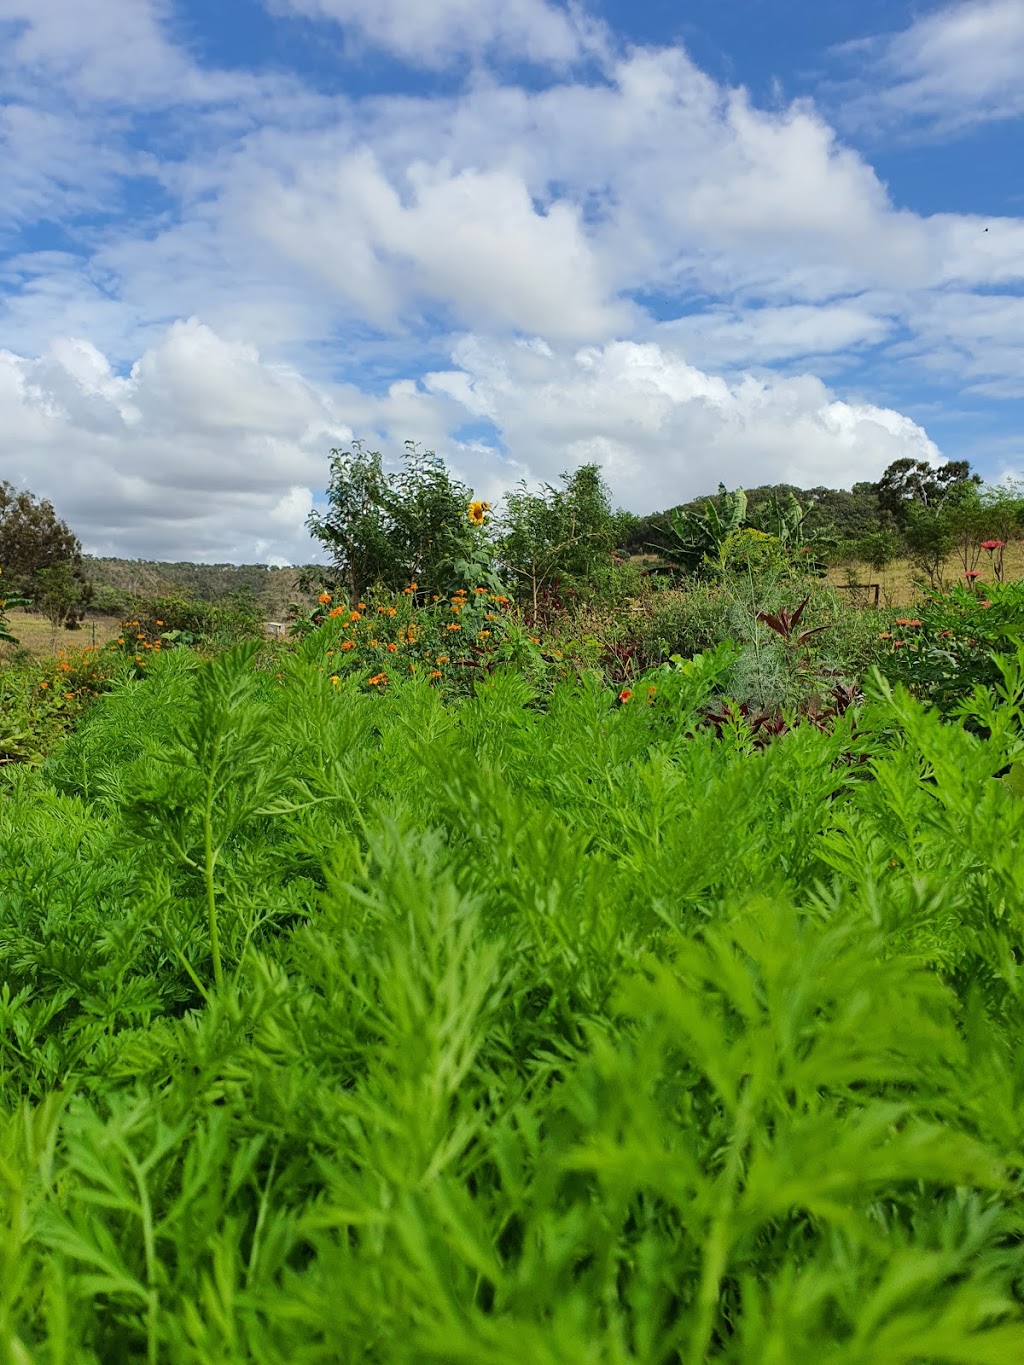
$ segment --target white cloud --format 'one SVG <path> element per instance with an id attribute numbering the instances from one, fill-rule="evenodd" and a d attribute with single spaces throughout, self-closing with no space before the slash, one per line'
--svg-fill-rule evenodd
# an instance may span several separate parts
<path id="1" fill-rule="evenodd" d="M 566 7 L 543 0 L 274 0 L 270 7 L 279 12 L 291 12 L 336 22 L 348 36 L 385 50 L 410 63 L 439 68 L 470 55 L 478 57 L 486 53 L 506 57 L 520 57 L 539 64 L 566 65 L 604 46 L 603 28 L 574 3 Z"/>
<path id="2" fill-rule="evenodd" d="M 103 355 L 86 340 L 59 338 L 45 355 L 33 360 L 0 350 L 0 396 L 6 417 L 0 440 L 0 476 L 50 498 L 92 551 L 148 558 L 247 559 L 308 559 L 312 551 L 302 525 L 313 501 L 312 489 L 323 485 L 328 448 L 348 441 L 352 434 L 329 398 L 289 370 L 263 361 L 254 348 L 226 341 L 195 320 L 178 323 L 122 377 L 114 373 Z"/>
<path id="3" fill-rule="evenodd" d="M 425 308 L 463 326 L 598 340 L 636 327 L 638 312 L 624 301 L 628 292 L 748 294 L 780 302 L 818 303 L 867 289 L 924 287 L 952 253 L 916 215 L 895 210 L 870 166 L 839 142 L 814 110 L 801 104 L 777 113 L 755 109 L 742 92 L 722 92 L 678 50 L 634 53 L 616 64 L 610 81 L 563 83 L 538 92 L 484 83 L 449 99 L 382 100 L 339 110 L 339 120 L 314 134 L 273 130 L 246 140 L 223 166 L 216 193 L 203 209 L 237 253 L 255 239 L 329 289 L 340 306 L 378 327 L 414 325 Z"/>
<path id="4" fill-rule="evenodd" d="M 316 488 L 323 485 L 328 450 L 361 435 L 393 456 L 410 436 L 446 455 L 458 473 L 486 495 L 498 496 L 520 478 L 549 480 L 587 460 L 602 462 L 617 502 L 642 512 L 673 503 L 716 486 L 780 481 L 840 485 L 876 475 L 899 455 L 936 460 L 939 452 L 919 426 L 892 409 L 839 400 L 814 376 L 731 382 L 690 365 L 679 351 L 661 344 L 626 342 L 559 350 L 538 339 L 516 343 L 466 336 L 455 349 L 453 368 L 395 384 L 379 398 L 352 388 L 316 388 L 285 367 L 269 364 L 251 347 L 227 342 L 196 320 L 177 324 L 124 375 L 114 374 L 105 356 L 87 341 L 63 337 L 37 360 L 0 352 L 0 397 L 7 419 L 0 440 L 0 475 L 52 499 L 91 550 L 139 557 L 303 561 L 317 555 L 303 527 Z M 508 454 L 451 438 L 461 424 L 482 419 L 493 424 Z"/>
<path id="5" fill-rule="evenodd" d="M 470 58 L 471 80 L 446 97 L 326 98 L 262 76 L 203 71 L 174 36 L 172 0 L 97 0 L 93 26 L 77 12 L 61 27 L 62 0 L 0 0 L 0 21 L 19 19 L 0 58 L 21 99 L 0 112 L 11 167 L 6 209 L 15 222 L 88 220 L 65 249 L 21 250 L 0 272 L 0 403 L 0 474 L 50 495 L 94 547 L 147 555 L 305 559 L 304 515 L 325 474 L 327 449 L 356 433 L 394 452 L 408 436 L 444 453 L 481 492 L 497 492 L 520 476 L 549 479 L 582 460 L 602 460 L 618 500 L 644 511 L 726 483 L 845 483 L 874 476 L 896 456 L 939 457 L 927 434 L 880 396 L 903 375 L 939 376 L 993 396 L 1020 393 L 1024 220 L 900 211 L 868 161 L 844 143 L 810 102 L 768 109 L 708 78 L 681 49 L 634 49 L 533 89 L 488 78 L 475 59 L 535 42 L 532 54 L 558 66 L 596 48 L 576 10 L 540 3 L 302 0 L 302 5 L 406 59 L 443 65 L 457 51 Z M 842 366 L 876 346 L 885 349 L 870 398 L 843 397 Z M 451 436 L 475 419 L 495 424 L 506 454 Z M 127 110 L 180 102 L 180 116 L 133 124 Z M 137 126 L 171 130 L 140 151 Z M 937 72 L 939 43 L 917 45 Z M 631 295 L 656 302 L 656 322 Z M 73 107 L 53 97 L 66 84 Z"/>
<path id="6" fill-rule="evenodd" d="M 894 410 L 837 399 L 816 377 L 804 375 L 767 382 L 748 376 L 732 383 L 690 365 L 679 351 L 653 343 L 618 342 L 557 353 L 543 343 L 495 343 L 468 337 L 455 351 L 456 369 L 426 376 L 428 390 L 460 401 L 469 416 L 494 422 L 516 466 L 511 478 L 552 479 L 563 470 L 594 459 L 602 464 L 617 501 L 636 511 L 649 511 L 713 489 L 720 480 L 731 486 L 786 481 L 802 486 L 843 486 L 878 476 L 890 461 L 905 455 L 935 461 L 939 450 L 916 423 Z"/>
<path id="7" fill-rule="evenodd" d="M 392 325 L 424 304 L 445 307 L 461 325 L 538 330 L 557 336 L 601 335 L 629 318 L 628 310 L 605 303 L 608 286 L 575 206 L 557 201 L 538 213 L 521 178 L 500 166 L 485 171 L 414 161 L 394 183 L 383 172 L 374 155 L 364 148 L 333 163 L 300 166 L 291 185 L 256 189 L 247 213 L 249 223 L 286 257 L 306 265 L 363 316 L 380 325 Z"/>
<path id="8" fill-rule="evenodd" d="M 79 212 L 103 212 L 105 199 L 125 169 L 126 157 L 118 147 L 101 143 L 93 129 L 83 128 L 79 121 L 63 113 L 12 100 L 0 106 L 0 175 L 5 189 L 0 201 L 0 224 L 22 224 L 55 216 L 58 203 L 64 220 Z"/>
<path id="9" fill-rule="evenodd" d="M 847 354 L 856 347 L 879 344 L 887 337 L 892 325 L 880 300 L 852 300 L 816 306 L 802 304 L 742 309 L 719 307 L 687 315 L 658 326 L 657 335 L 699 357 L 702 364 L 731 367 L 772 364 L 807 357 L 823 357 L 837 353 Z"/>
<path id="10" fill-rule="evenodd" d="M 976 121 L 1020 116 L 1024 111 L 1024 0 L 963 0 L 921 16 L 905 30 L 877 39 L 847 44 L 847 51 L 867 59 L 873 86 L 847 107 L 846 115 L 856 121 L 874 122 L 909 117 L 930 120 L 934 129 L 948 131 Z M 880 79 L 885 85 L 880 91 L 875 83 Z"/>
<path id="11" fill-rule="evenodd" d="M 958 391 L 998 398 L 1024 398 L 1024 296 L 1017 294 L 979 294 L 963 290 L 947 290 L 913 301 L 908 318 L 911 337 L 898 348 L 924 370 L 944 377 L 956 375 Z"/>
<path id="12" fill-rule="evenodd" d="M 89 0 L 89 4 L 70 4 L 65 0 L 0 0 L 0 71 L 9 87 L 29 91 L 41 82 L 54 86 L 63 95 L 103 105 L 155 105 L 230 100 L 254 94 L 262 82 L 248 74 L 201 70 L 181 44 L 175 43 L 169 31 L 176 12 L 171 0 Z"/>

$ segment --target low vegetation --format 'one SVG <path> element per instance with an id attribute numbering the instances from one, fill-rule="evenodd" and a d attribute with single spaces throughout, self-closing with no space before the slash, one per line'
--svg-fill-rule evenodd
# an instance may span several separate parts
<path id="1" fill-rule="evenodd" d="M 334 1362 L 906 1362 L 1015 1363 L 1023 1357 L 1024 933 L 1024 591 L 991 547 L 952 586 L 936 585 L 908 608 L 856 608 L 820 574 L 806 525 L 782 535 L 738 521 L 678 584 L 647 576 L 619 550 L 621 527 L 587 479 L 520 496 L 507 522 L 470 497 L 440 548 L 377 513 L 362 529 L 405 546 L 404 580 L 355 583 L 356 534 L 276 641 L 236 604 L 154 593 L 105 644 L 5 662 L 0 825 L 0 1358 L 17 1362 L 327 1365 Z"/>

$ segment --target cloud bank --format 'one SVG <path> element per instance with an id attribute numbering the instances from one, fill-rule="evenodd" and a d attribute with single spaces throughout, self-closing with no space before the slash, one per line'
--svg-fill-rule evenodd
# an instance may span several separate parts
<path id="1" fill-rule="evenodd" d="M 354 72 L 369 53 L 427 76 L 351 91 L 300 65 L 216 64 L 204 56 L 202 14 L 166 0 L 98 0 L 89 23 L 54 0 L 0 0 L 0 73 L 12 95 L 0 109 L 0 167 L 11 190 L 0 207 L 0 387 L 6 420 L 0 435 L 0 475 L 52 498 L 93 551 L 144 556 L 304 560 L 312 552 L 303 521 L 325 483 L 328 449 L 358 437 L 393 453 L 407 437 L 439 450 L 485 496 L 598 459 L 620 504 L 646 511 L 731 483 L 844 484 L 875 476 L 895 457 L 944 458 L 932 426 L 955 430 L 971 403 L 1024 399 L 1024 219 L 971 213 L 925 214 L 897 201 L 868 158 L 807 98 L 760 105 L 747 90 L 711 79 L 680 45 L 634 46 L 574 4 L 396 0 L 275 0 L 263 17 L 288 34 L 311 31 L 329 75 Z M 922 118 L 933 137 L 938 97 L 958 49 L 966 55 L 959 90 L 979 117 L 1011 117 L 1015 92 L 999 50 L 1016 50 L 1021 3 L 987 0 L 927 14 L 896 34 L 871 37 L 864 50 L 877 111 Z M 992 431 L 990 449 L 1005 461 L 1006 432 Z"/>

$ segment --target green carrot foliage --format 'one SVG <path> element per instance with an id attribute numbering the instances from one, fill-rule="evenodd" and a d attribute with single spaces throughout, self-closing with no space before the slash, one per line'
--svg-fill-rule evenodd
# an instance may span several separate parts
<path id="1" fill-rule="evenodd" d="M 353 673 L 330 678 L 305 643 L 274 664 L 249 645 L 201 663 L 182 649 L 151 659 L 146 679 L 119 678 L 43 765 L 0 769 L 0 1359 L 42 1365 L 394 1362 L 477 1365 L 660 1362 L 1006 1363 L 1024 1359 L 1024 858 L 1024 651 L 999 655 L 996 678 L 944 716 L 876 673 L 863 699 L 824 725 L 799 724 L 764 744 L 738 709 L 709 726 L 735 654 L 729 647 L 646 674 L 619 695 L 591 673 L 553 683 L 500 665 L 455 696 L 412 674 L 374 693 Z"/>

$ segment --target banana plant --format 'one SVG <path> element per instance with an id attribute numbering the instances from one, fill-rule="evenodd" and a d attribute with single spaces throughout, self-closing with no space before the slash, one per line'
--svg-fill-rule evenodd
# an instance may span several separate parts
<path id="1" fill-rule="evenodd" d="M 720 570 L 724 565 L 723 547 L 729 536 L 745 525 L 747 514 L 747 496 L 743 489 L 729 491 L 719 484 L 719 507 L 710 500 L 706 500 L 704 514 L 674 510 L 670 515 L 670 527 L 673 538 L 673 544 L 658 547 L 669 561 L 694 573 Z"/>

